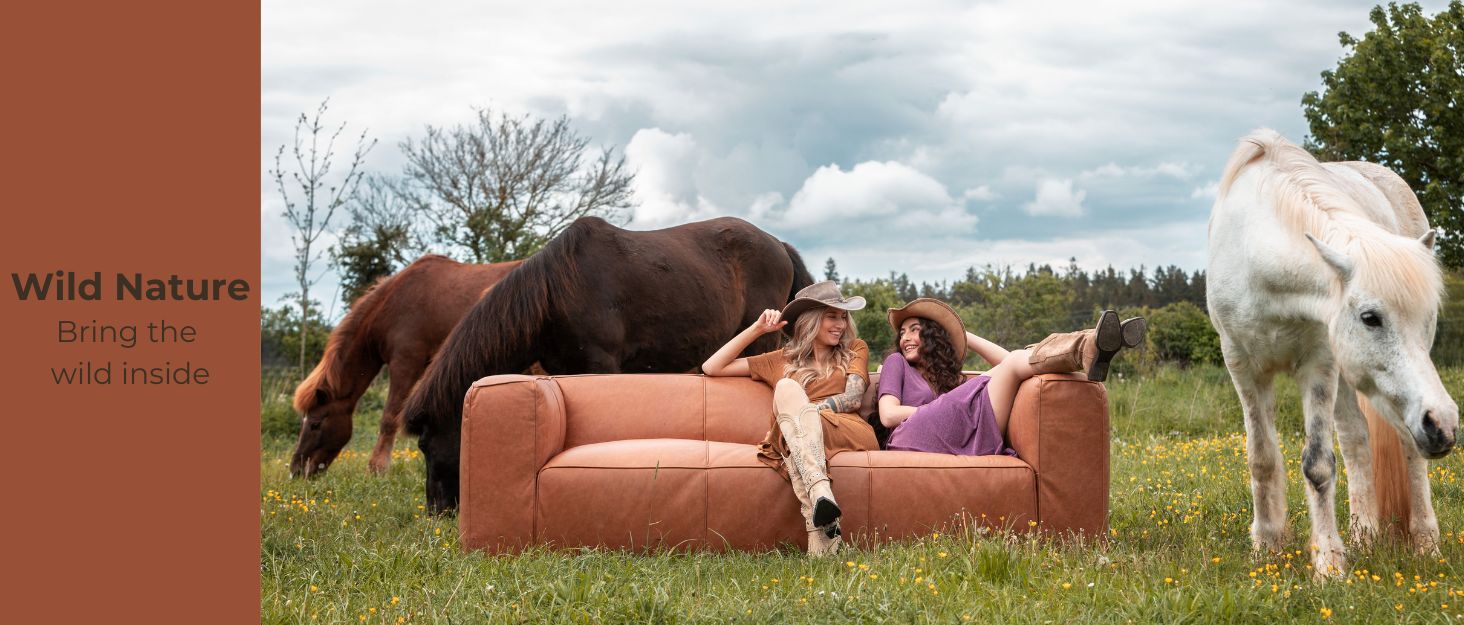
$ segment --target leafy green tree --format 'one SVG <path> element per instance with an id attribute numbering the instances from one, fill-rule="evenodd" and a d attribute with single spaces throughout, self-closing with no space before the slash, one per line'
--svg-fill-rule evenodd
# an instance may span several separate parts
<path id="1" fill-rule="evenodd" d="M 306 372 L 321 360 L 333 327 L 327 323 L 321 312 L 320 302 L 310 302 L 309 310 L 311 315 L 303 351 L 299 331 L 302 326 L 300 315 L 301 307 L 297 304 L 286 304 L 277 309 L 267 308 L 261 309 L 261 323 L 262 363 L 290 362 L 303 352 L 305 356 Z M 285 299 L 298 299 L 298 293 L 285 295 Z"/>
<path id="2" fill-rule="evenodd" d="M 887 309 L 903 307 L 906 301 L 900 297 L 895 287 L 887 279 L 878 279 L 868 282 L 857 280 L 846 280 L 841 287 L 841 292 L 847 297 L 860 296 L 865 298 L 866 302 L 865 308 L 852 314 L 859 335 L 869 346 L 871 364 L 878 365 L 893 347 L 893 332 L 887 322 Z"/>
<path id="3" fill-rule="evenodd" d="M 968 271 L 966 279 L 951 286 L 951 297 L 968 330 L 1006 348 L 1014 349 L 1039 341 L 1049 333 L 1067 331 L 1071 323 L 1071 307 L 1074 295 L 1069 283 L 1046 270 L 1019 275 L 1007 268 L 988 266 L 984 269 Z"/>
<path id="4" fill-rule="evenodd" d="M 1389 167 L 1407 181 L 1418 197 L 1432 225 L 1443 229 L 1437 242 L 1440 261 L 1453 268 L 1464 265 L 1464 137 L 1464 3 L 1456 0 L 1430 20 L 1417 3 L 1374 7 L 1369 16 L 1376 28 L 1359 40 L 1344 32 L 1338 34 L 1342 45 L 1353 50 L 1335 69 L 1321 72 L 1326 91 L 1306 93 L 1301 100 L 1312 132 L 1305 146 L 1323 160 L 1366 160 Z"/>
<path id="5" fill-rule="evenodd" d="M 348 205 L 352 219 L 331 251 L 332 262 L 340 274 L 343 300 L 347 309 L 379 279 L 394 273 L 424 251 L 425 247 L 414 232 L 413 208 L 401 196 L 398 183 L 382 175 L 367 175 Z"/>
<path id="6" fill-rule="evenodd" d="M 1222 363 L 1223 358 L 1218 335 L 1207 315 L 1195 305 L 1188 302 L 1175 302 L 1153 311 L 1147 317 L 1149 330 L 1148 338 L 1159 359 L 1183 364 Z"/>

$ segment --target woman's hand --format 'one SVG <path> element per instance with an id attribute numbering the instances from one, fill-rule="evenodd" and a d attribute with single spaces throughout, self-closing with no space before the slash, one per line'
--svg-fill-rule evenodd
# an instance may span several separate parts
<path id="1" fill-rule="evenodd" d="M 781 320 L 781 311 L 772 309 L 766 309 L 754 323 L 751 328 L 757 331 L 759 335 L 779 330 L 788 323 L 785 321 Z"/>
<path id="2" fill-rule="evenodd" d="M 745 358 L 740 358 L 736 356 L 763 334 L 781 329 L 787 322 L 782 320 L 780 310 L 769 309 L 764 311 L 756 321 L 721 348 L 703 363 L 702 370 L 704 374 L 715 377 L 724 376 L 750 376 L 750 369 Z"/>

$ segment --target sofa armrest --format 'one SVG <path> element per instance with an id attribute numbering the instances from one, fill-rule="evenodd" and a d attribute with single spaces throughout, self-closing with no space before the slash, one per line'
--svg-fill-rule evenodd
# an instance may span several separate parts
<path id="1" fill-rule="evenodd" d="M 1025 381 L 1018 391 L 1007 426 L 1009 445 L 1036 471 L 1038 483 L 1038 516 L 1045 529 L 1062 533 L 1068 531 L 1079 532 L 1091 538 L 1106 532 L 1110 484 L 1110 464 L 1109 406 L 1105 387 L 1079 374 L 1043 374 Z"/>
<path id="2" fill-rule="evenodd" d="M 566 427 L 565 404 L 557 383 L 551 378 L 520 375 L 501 375 L 484 378 L 474 383 L 465 396 L 461 436 L 459 538 L 464 551 L 483 550 L 496 554 L 522 550 L 533 544 L 537 472 L 563 450 Z"/>

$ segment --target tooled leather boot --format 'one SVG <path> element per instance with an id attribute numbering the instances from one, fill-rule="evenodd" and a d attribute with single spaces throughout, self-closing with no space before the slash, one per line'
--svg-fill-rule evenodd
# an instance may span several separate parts
<path id="1" fill-rule="evenodd" d="M 784 464 L 788 471 L 793 490 L 800 503 L 800 512 L 804 519 L 807 536 L 807 553 L 814 558 L 837 553 L 841 543 L 839 526 L 837 520 L 827 528 L 820 528 L 813 523 L 813 507 L 809 499 L 807 484 L 799 474 L 797 464 L 791 457 L 784 457 Z"/>
<path id="2" fill-rule="evenodd" d="M 1087 372 L 1089 381 L 1106 381 L 1111 359 L 1124 347 L 1134 347 L 1142 343 L 1146 329 L 1146 323 L 1141 316 L 1120 323 L 1117 312 L 1109 310 L 1103 312 L 1094 329 L 1076 332 L 1050 335 L 1041 342 L 1030 346 L 1029 362 L 1035 373 L 1064 373 L 1082 370 Z"/>
<path id="3" fill-rule="evenodd" d="M 796 415 L 779 414 L 776 419 L 796 469 L 807 486 L 807 496 L 813 510 L 812 517 L 814 526 L 822 528 L 834 522 L 841 516 L 841 512 L 833 497 L 824 452 L 822 422 L 819 410 L 812 404 L 805 404 Z"/>

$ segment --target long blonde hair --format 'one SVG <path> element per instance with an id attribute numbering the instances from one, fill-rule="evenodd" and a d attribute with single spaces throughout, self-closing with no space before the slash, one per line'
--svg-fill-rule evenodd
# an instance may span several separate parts
<path id="1" fill-rule="evenodd" d="M 847 327 L 841 336 L 839 344 L 832 346 L 829 356 L 821 368 L 817 361 L 816 340 L 824 315 L 830 306 L 816 306 L 804 310 L 793 323 L 793 336 L 783 351 L 788 361 L 784 369 L 784 376 L 795 380 L 806 390 L 817 380 L 838 375 L 846 371 L 854 356 L 850 345 L 857 337 L 857 327 L 851 315 L 848 320 Z"/>

